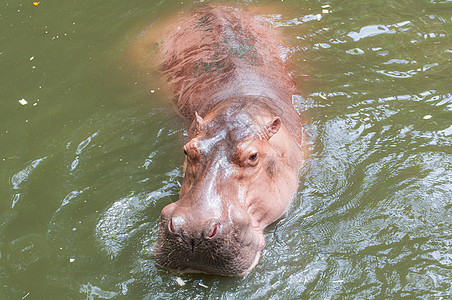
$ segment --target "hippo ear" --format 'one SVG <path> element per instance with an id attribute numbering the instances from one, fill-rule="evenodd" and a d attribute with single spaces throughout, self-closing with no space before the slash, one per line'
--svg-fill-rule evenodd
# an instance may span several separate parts
<path id="1" fill-rule="evenodd" d="M 191 125 L 187 132 L 189 136 L 195 135 L 195 136 L 199 134 L 201 132 L 204 121 L 202 117 L 197 114 L 199 113 L 195 112 L 195 116 L 194 120 Z"/>
<path id="2" fill-rule="evenodd" d="M 195 111 L 195 118 L 197 127 L 202 125 L 202 124 L 204 121 L 202 117 Z"/>
<path id="3" fill-rule="evenodd" d="M 194 125 L 195 132 L 199 132 L 198 133 L 201 131 L 203 123 L 204 123 L 204 119 L 195 111 L 195 127 Z"/>
<path id="4" fill-rule="evenodd" d="M 266 125 L 265 129 L 269 139 L 275 134 L 276 134 L 279 129 L 280 129 L 281 123 L 281 119 L 277 116 L 276 116 Z"/>

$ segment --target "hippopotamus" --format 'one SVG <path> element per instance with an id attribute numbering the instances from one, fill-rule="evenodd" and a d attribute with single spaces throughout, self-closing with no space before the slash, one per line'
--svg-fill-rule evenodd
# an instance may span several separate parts
<path id="1" fill-rule="evenodd" d="M 291 102 L 295 85 L 281 56 L 282 39 L 277 32 L 262 20 L 241 8 L 209 5 L 204 5 L 196 9 L 173 25 L 159 47 L 161 58 L 160 70 L 167 79 L 178 112 L 188 121 L 187 130 L 188 141 L 183 148 L 185 159 L 183 166 L 184 175 L 178 200 L 164 207 L 161 213 L 158 239 L 153 252 L 157 266 L 178 272 L 203 273 L 227 276 L 242 276 L 250 272 L 256 266 L 265 243 L 263 230 L 282 216 L 297 190 L 299 170 L 303 161 L 301 119 Z"/>

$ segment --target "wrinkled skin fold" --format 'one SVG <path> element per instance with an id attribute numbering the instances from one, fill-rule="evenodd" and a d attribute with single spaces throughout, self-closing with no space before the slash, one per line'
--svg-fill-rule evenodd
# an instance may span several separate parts
<path id="1" fill-rule="evenodd" d="M 161 70 L 169 79 L 178 111 L 192 123 L 188 131 L 189 140 L 185 145 L 184 177 L 178 201 L 168 205 L 162 210 L 158 240 L 154 250 L 154 256 L 157 264 L 164 268 L 181 272 L 197 272 L 229 276 L 245 275 L 253 269 L 258 262 L 265 241 L 263 233 L 264 228 L 282 216 L 297 189 L 298 172 L 303 159 L 301 147 L 301 124 L 297 113 L 290 102 L 295 87 L 280 57 L 278 36 L 268 27 L 258 22 L 254 16 L 240 9 L 217 6 L 201 6 L 169 31 L 167 39 L 162 46 L 162 59 Z"/>

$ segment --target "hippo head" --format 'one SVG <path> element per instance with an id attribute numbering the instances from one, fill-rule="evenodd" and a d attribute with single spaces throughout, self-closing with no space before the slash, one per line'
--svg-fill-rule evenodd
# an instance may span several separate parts
<path id="1" fill-rule="evenodd" d="M 205 273 L 230 276 L 243 275 L 252 270 L 259 260 L 261 250 L 265 244 L 263 229 L 282 215 L 297 187 L 298 158 L 290 154 L 290 150 L 295 142 L 285 141 L 284 134 L 290 136 L 279 117 L 272 114 L 268 107 L 258 101 L 250 102 L 236 100 L 222 100 L 202 119 L 197 113 L 189 132 L 191 139 L 184 147 L 185 158 L 184 167 L 185 174 L 178 201 L 168 205 L 162 210 L 158 240 L 154 252 L 156 263 L 162 267 L 180 272 Z"/>

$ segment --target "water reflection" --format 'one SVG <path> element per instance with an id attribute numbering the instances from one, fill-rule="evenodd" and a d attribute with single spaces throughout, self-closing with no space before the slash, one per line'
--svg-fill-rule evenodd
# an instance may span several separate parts
<path id="1" fill-rule="evenodd" d="M 161 208 L 177 198 L 181 176 L 183 124 L 162 105 L 158 93 L 149 93 L 133 75 L 117 76 L 128 72 L 118 61 L 143 24 L 149 25 L 166 13 L 194 4 L 140 1 L 118 4 L 106 11 L 102 5 L 90 5 L 88 14 L 84 2 L 70 4 L 72 9 L 64 10 L 61 3 L 19 8 L 10 3 L 1 14 L 7 25 L 1 29 L 4 37 L 15 43 L 6 43 L 0 51 L 3 84 L 0 141 L 2 151 L 0 174 L 0 295 L 9 299 L 60 298 L 116 298 L 120 299 L 189 298 L 205 299 L 396 298 L 447 299 L 452 293 L 452 211 L 452 97 L 450 83 L 452 53 L 450 1 L 332 1 L 326 9 L 317 1 L 284 1 L 278 4 L 281 10 L 262 16 L 284 31 L 289 43 L 283 52 L 300 89 L 292 100 L 303 119 L 310 155 L 300 175 L 300 188 L 285 218 L 268 229 L 266 235 L 267 244 L 255 272 L 244 278 L 222 278 L 200 275 L 177 275 L 156 268 L 152 256 Z M 40 36 L 45 25 L 50 31 L 73 32 L 70 36 L 49 41 L 51 35 Z M 22 106 L 16 102 L 25 95 L 30 99 L 40 98 L 38 106 Z M 26 27 L 16 9 L 22 9 L 33 26 Z M 33 55 L 41 64 L 30 74 L 30 59 Z M 175 279 L 179 276 L 186 283 L 182 288 Z"/>
<path id="2" fill-rule="evenodd" d="M 96 232 L 104 247 L 105 251 L 113 258 L 117 256 L 126 247 L 130 245 L 130 240 L 133 240 L 136 235 L 142 235 L 142 231 L 148 229 L 150 224 L 142 221 L 147 220 L 145 214 L 149 209 L 150 205 L 162 201 L 165 197 L 174 196 L 174 190 L 177 190 L 178 185 L 171 181 L 161 188 L 154 191 L 144 197 L 140 196 L 131 195 L 114 203 L 103 215 L 96 226 Z M 154 221 L 153 229 L 151 233 L 152 241 L 155 242 L 157 234 L 157 222 Z M 152 245 L 147 246 L 152 247 Z"/>

